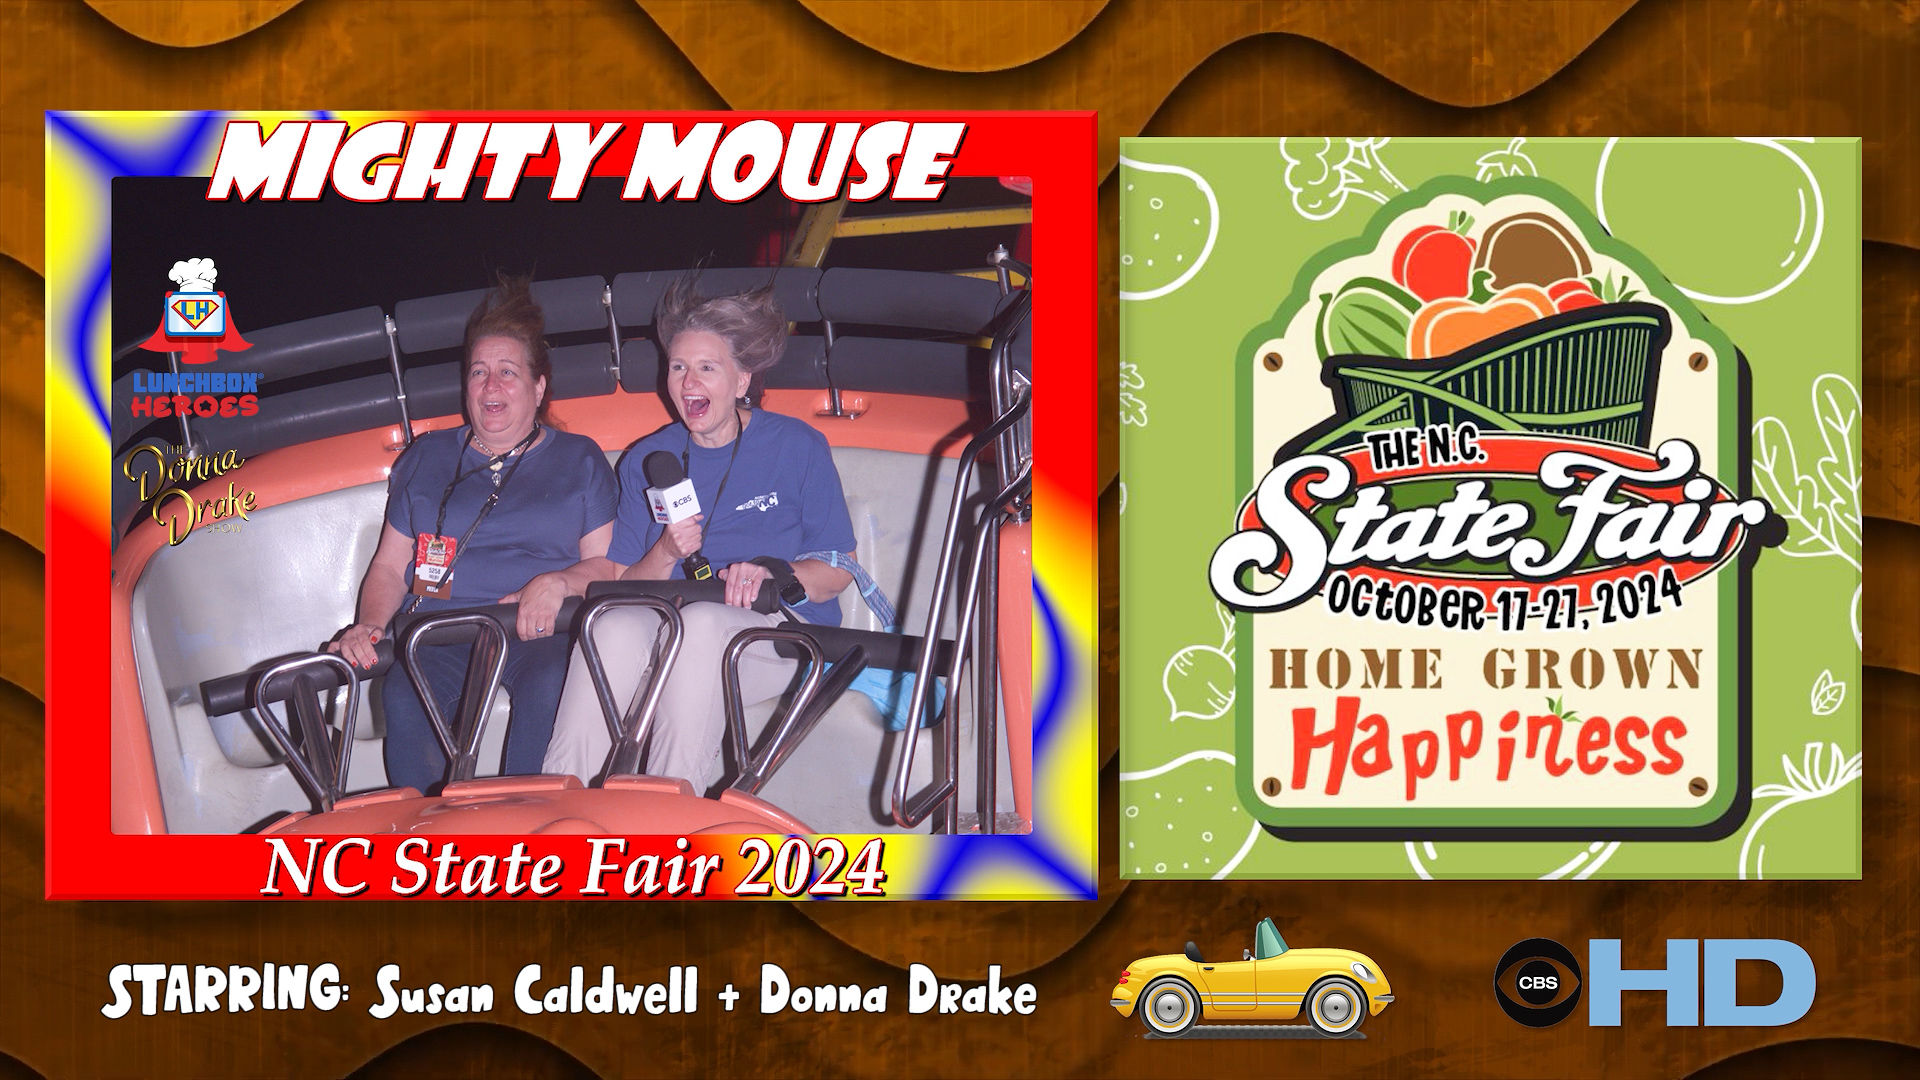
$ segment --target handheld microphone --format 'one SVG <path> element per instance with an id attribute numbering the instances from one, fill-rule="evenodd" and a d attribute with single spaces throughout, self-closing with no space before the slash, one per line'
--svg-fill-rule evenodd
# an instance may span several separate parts
<path id="1" fill-rule="evenodd" d="M 643 458 L 642 467 L 649 485 L 646 491 L 653 518 L 658 524 L 669 525 L 697 515 L 700 509 L 693 483 L 686 475 L 682 463 L 667 451 L 654 451 Z M 682 560 L 682 572 L 688 580 L 705 580 L 712 577 L 712 569 L 707 560 L 697 551 Z"/>

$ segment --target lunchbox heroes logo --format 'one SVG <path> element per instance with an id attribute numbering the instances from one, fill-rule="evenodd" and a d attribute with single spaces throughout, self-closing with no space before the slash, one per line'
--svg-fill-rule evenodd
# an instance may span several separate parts
<path id="1" fill-rule="evenodd" d="M 1237 763 L 1241 801 L 1270 830 L 1286 838 L 1718 837 L 1736 829 L 1748 809 L 1747 578 L 1756 550 L 1783 538 L 1777 517 L 1747 490 L 1747 373 L 1740 352 L 1639 254 L 1613 240 L 1579 201 L 1545 180 L 1441 178 L 1382 207 L 1362 235 L 1308 259 L 1274 318 L 1249 332 L 1239 355 L 1239 490 L 1248 493 L 1206 568 L 1214 596 L 1236 612 L 1240 671 Z"/>

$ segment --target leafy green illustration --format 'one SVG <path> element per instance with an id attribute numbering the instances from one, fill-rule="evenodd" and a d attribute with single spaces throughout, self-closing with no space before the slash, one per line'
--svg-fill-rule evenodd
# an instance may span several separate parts
<path id="1" fill-rule="evenodd" d="M 1815 716 L 1827 716 L 1836 712 L 1844 701 L 1847 689 L 1847 684 L 1834 678 L 1831 669 L 1824 669 L 1816 680 L 1810 694 L 1810 709 Z"/>
<path id="2" fill-rule="evenodd" d="M 1825 453 L 1817 460 L 1810 474 L 1802 470 L 1788 427 L 1775 416 L 1762 417 L 1755 425 L 1752 470 L 1755 486 L 1790 527 L 1788 538 L 1780 551 L 1790 557 L 1838 557 L 1858 571 L 1861 567 L 1860 543 L 1863 532 L 1859 467 L 1862 414 L 1859 392 L 1846 377 L 1828 372 L 1817 377 L 1812 384 L 1812 409 Z M 1850 613 L 1855 642 L 1860 644 L 1860 589 L 1856 587 Z"/>
<path id="3" fill-rule="evenodd" d="M 1475 179 L 1482 182 L 1509 176 L 1539 176 L 1537 169 L 1531 158 L 1521 150 L 1527 139 L 1523 136 L 1513 138 L 1505 148 L 1487 153 L 1477 158 Z"/>

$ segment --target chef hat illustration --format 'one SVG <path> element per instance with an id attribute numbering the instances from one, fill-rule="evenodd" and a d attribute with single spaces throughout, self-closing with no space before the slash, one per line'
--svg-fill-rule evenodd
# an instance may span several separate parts
<path id="1" fill-rule="evenodd" d="M 214 292 L 214 285 L 217 275 L 215 264 L 210 258 L 197 258 L 175 262 L 169 275 L 182 291 L 195 292 Z"/>

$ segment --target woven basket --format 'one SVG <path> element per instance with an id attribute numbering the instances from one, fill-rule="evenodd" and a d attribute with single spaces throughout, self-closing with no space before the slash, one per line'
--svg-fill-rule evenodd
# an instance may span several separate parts
<path id="1" fill-rule="evenodd" d="M 1672 331 L 1666 309 L 1646 303 L 1617 303 L 1586 307 L 1526 324 L 1442 358 L 1419 361 L 1343 354 L 1325 359 L 1322 380 L 1334 389 L 1339 410 L 1335 423 L 1320 431 L 1304 449 L 1315 450 L 1355 443 L 1366 432 L 1391 428 L 1475 422 L 1481 429 L 1575 436 L 1647 447 L 1660 355 Z"/>

